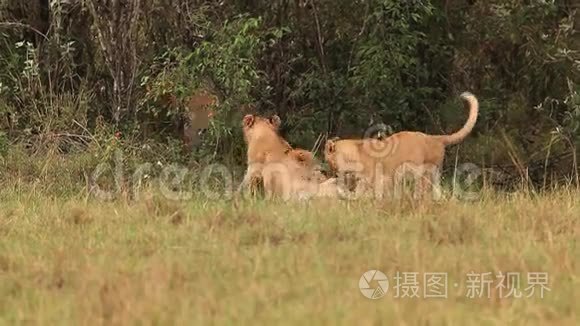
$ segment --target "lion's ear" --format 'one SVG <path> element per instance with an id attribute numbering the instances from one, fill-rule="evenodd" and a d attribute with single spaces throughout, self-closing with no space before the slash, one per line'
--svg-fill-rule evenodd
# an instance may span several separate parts
<path id="1" fill-rule="evenodd" d="M 333 153 L 335 150 L 335 140 L 333 139 L 328 139 L 325 144 L 325 148 L 326 152 L 331 153 Z"/>
<path id="2" fill-rule="evenodd" d="M 305 160 L 305 157 L 301 154 L 303 153 L 298 152 L 294 152 L 293 155 L 297 161 L 302 162 L 306 161 Z"/>
<path id="3" fill-rule="evenodd" d="M 279 128 L 281 124 L 281 120 L 279 116 L 277 115 L 273 115 L 273 116 L 269 118 L 270 123 L 277 129 Z"/>
<path id="4" fill-rule="evenodd" d="M 253 125 L 255 118 L 252 114 L 248 114 L 244 116 L 243 121 L 243 126 L 246 127 L 251 127 Z"/>
<path id="5" fill-rule="evenodd" d="M 311 152 L 305 150 L 299 149 L 297 149 L 293 151 L 297 160 L 303 162 L 308 162 L 313 160 L 313 156 Z"/>

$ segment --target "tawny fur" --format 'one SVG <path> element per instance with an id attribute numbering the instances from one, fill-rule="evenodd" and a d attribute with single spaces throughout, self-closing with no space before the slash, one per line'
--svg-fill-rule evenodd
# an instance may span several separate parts
<path id="1" fill-rule="evenodd" d="M 207 128 L 211 118 L 214 114 L 214 112 L 211 108 L 219 103 L 217 96 L 211 94 L 208 90 L 203 89 L 198 91 L 188 98 L 185 106 L 187 110 L 181 132 L 181 135 L 185 150 L 190 151 L 193 145 L 199 141 L 198 131 Z"/>
<path id="2" fill-rule="evenodd" d="M 275 116 L 268 119 L 260 116 L 246 115 L 242 122 L 244 138 L 247 145 L 247 161 L 248 167 L 244 177 L 238 189 L 238 193 L 249 185 L 252 179 L 259 178 L 263 180 L 264 188 L 268 197 L 279 196 L 285 199 L 294 198 L 302 196 L 311 196 L 318 183 L 315 179 L 316 175 L 315 167 L 312 153 L 302 149 L 294 149 L 278 134 L 279 118 Z"/>
<path id="3" fill-rule="evenodd" d="M 268 121 L 273 129 L 279 137 L 282 142 L 287 149 L 287 154 L 294 158 L 296 161 L 300 162 L 306 166 L 312 166 L 314 163 L 314 157 L 311 152 L 304 149 L 298 148 L 293 148 L 283 137 L 279 136 L 279 132 L 281 124 L 281 119 L 277 114 L 268 119 Z"/>
<path id="4" fill-rule="evenodd" d="M 420 132 L 405 131 L 396 133 L 382 140 L 370 138 L 364 139 L 331 139 L 326 142 L 324 154 L 326 160 L 333 171 L 343 177 L 345 173 L 352 172 L 357 176 L 357 182 L 367 183 L 361 187 L 370 187 L 384 195 L 385 186 L 387 190 L 396 190 L 400 177 L 410 170 L 419 179 L 419 196 L 432 189 L 432 185 L 438 181 L 438 176 L 444 160 L 446 146 L 457 144 L 467 137 L 474 127 L 478 114 L 478 101 L 473 94 L 466 92 L 460 96 L 469 110 L 469 116 L 463 127 L 458 131 L 449 135 L 430 135 Z"/>

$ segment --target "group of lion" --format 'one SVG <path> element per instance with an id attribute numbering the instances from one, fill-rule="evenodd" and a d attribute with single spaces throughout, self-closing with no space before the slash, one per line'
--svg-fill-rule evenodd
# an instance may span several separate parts
<path id="1" fill-rule="evenodd" d="M 250 114 L 244 116 L 242 124 L 244 138 L 247 148 L 247 168 L 237 193 L 262 184 L 267 198 L 304 199 L 319 197 L 343 198 L 347 196 L 364 196 L 383 197 L 396 194 L 405 176 L 410 175 L 414 177 L 416 182 L 414 195 L 420 198 L 429 198 L 438 185 L 440 172 L 444 158 L 446 146 L 460 143 L 473 130 L 478 114 L 478 101 L 474 95 L 465 91 L 460 96 L 469 112 L 468 120 L 459 131 L 449 135 L 430 135 L 420 132 L 402 131 L 387 137 L 382 137 L 355 139 L 327 139 L 324 148 L 324 158 L 333 176 L 324 176 L 312 152 L 299 148 L 293 148 L 279 133 L 281 121 L 277 114 L 269 118 Z"/>

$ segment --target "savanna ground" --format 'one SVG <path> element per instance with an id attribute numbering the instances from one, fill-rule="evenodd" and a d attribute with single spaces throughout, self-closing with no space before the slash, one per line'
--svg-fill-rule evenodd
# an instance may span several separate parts
<path id="1" fill-rule="evenodd" d="M 80 193 L 72 196 L 51 195 L 34 189 L 16 186 L 0 191 L 0 319 L 3 324 L 113 325 L 186 324 L 364 324 L 458 324 L 545 324 L 572 325 L 578 322 L 580 288 L 577 240 L 580 234 L 580 198 L 577 190 L 559 190 L 543 195 L 522 192 L 506 194 L 485 190 L 473 201 L 446 199 L 420 208 L 407 199 L 390 204 L 359 201 L 314 201 L 307 204 L 267 202 L 263 200 L 244 200 L 235 205 L 230 201 L 198 198 L 185 201 L 172 201 L 153 191 L 143 193 L 138 200 L 98 201 Z M 366 299 L 359 290 L 359 279 L 364 272 L 375 268 L 386 274 L 390 284 L 385 296 L 376 300 Z M 437 272 L 447 274 L 447 298 L 424 298 L 424 274 Z M 418 298 L 403 298 L 404 283 L 397 296 L 395 276 L 397 272 L 417 272 Z M 513 272 L 519 274 L 521 298 L 507 297 L 507 291 L 499 293 L 497 273 Z M 547 273 L 549 290 L 540 298 L 540 287 L 528 298 L 528 273 Z M 472 298 L 474 287 L 468 283 L 468 274 L 492 272 L 490 291 L 476 283 L 483 297 Z"/>

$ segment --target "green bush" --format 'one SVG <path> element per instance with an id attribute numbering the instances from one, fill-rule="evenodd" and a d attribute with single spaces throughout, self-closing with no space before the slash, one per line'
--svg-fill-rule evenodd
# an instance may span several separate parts
<path id="1" fill-rule="evenodd" d="M 32 156 L 52 151 L 59 155 L 75 155 L 86 151 L 100 160 L 109 159 L 108 142 L 120 131 L 127 156 L 137 160 L 170 161 L 193 164 L 221 161 L 233 166 L 244 164 L 244 147 L 239 122 L 247 107 L 260 114 L 279 114 L 283 121 L 281 133 L 293 145 L 309 149 L 326 136 L 360 137 L 368 127 L 381 123 L 395 131 L 417 130 L 435 133 L 455 131 L 465 120 L 457 95 L 467 89 L 481 100 L 480 114 L 474 133 L 457 149 L 459 161 L 477 161 L 518 176 L 517 170 L 544 170 L 564 178 L 577 173 L 575 145 L 580 137 L 580 77 L 578 45 L 574 23 L 577 16 L 571 5 L 562 2 L 495 0 L 486 2 L 417 0 L 411 1 L 375 0 L 360 3 L 342 0 L 290 5 L 261 0 L 200 4 L 193 0 L 141 2 L 141 9 L 121 5 L 117 19 L 101 2 L 62 3 L 43 9 L 38 3 L 0 2 L 0 19 L 19 24 L 3 24 L 0 36 L 0 128 L 8 139 L 3 143 L 21 143 Z M 186 99 L 199 88 L 208 88 L 220 98 L 214 117 L 196 149 L 184 153 L 180 148 L 180 124 L 186 112 Z M 447 160 L 447 171 L 455 163 Z M 495 137 L 493 145 L 486 140 Z"/>

